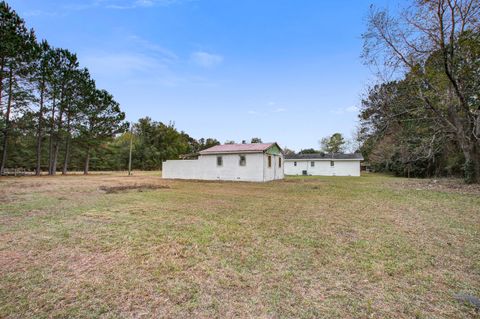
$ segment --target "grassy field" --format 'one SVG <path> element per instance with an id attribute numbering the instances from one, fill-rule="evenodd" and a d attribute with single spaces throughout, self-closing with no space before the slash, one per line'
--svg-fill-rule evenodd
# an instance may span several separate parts
<path id="1" fill-rule="evenodd" d="M 456 301 L 454 295 L 462 292 L 480 297 L 480 190 L 477 186 L 465 187 L 454 181 L 410 180 L 370 174 L 360 178 L 304 178 L 290 177 L 283 181 L 261 184 L 162 180 L 157 173 L 139 173 L 131 177 L 114 174 L 79 176 L 0 178 L 0 318 L 88 317 L 115 318 L 119 317 L 218 318 L 248 317 L 269 318 L 479 318 L 478 312 L 470 305 Z"/>

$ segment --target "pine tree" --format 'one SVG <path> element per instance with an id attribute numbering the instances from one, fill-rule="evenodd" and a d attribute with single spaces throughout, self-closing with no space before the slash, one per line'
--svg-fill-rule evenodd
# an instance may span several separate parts
<path id="1" fill-rule="evenodd" d="M 33 57 L 33 49 L 36 42 L 34 32 L 26 28 L 24 20 L 19 17 L 16 12 L 11 9 L 6 2 L 2 1 L 0 4 L 0 104 L 2 119 L 2 152 L 0 160 L 0 176 L 5 168 L 7 160 L 9 139 L 12 132 L 12 122 L 29 97 L 24 81 L 30 71 L 29 67 Z M 6 106 L 4 100 L 4 96 L 6 96 Z"/>

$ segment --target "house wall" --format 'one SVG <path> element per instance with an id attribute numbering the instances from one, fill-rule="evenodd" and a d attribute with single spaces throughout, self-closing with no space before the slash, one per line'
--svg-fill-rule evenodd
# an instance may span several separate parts
<path id="1" fill-rule="evenodd" d="M 302 175 L 302 171 L 305 170 L 307 171 L 307 175 L 330 176 L 360 176 L 360 160 L 334 160 L 334 167 L 330 166 L 330 160 L 318 160 L 313 159 L 305 160 L 304 159 L 300 160 L 287 159 L 285 162 L 285 175 Z M 313 161 L 315 162 L 315 166 L 311 168 L 311 163 Z M 296 161 L 297 166 L 293 165 Z"/>
<path id="2" fill-rule="evenodd" d="M 276 178 L 283 178 L 283 162 L 281 171 L 274 172 L 273 167 L 268 170 L 264 176 L 264 168 L 268 165 L 266 154 L 261 153 L 241 154 L 246 156 L 246 166 L 239 166 L 240 154 L 228 154 L 218 155 L 214 154 L 208 155 L 202 155 L 196 160 L 170 160 L 163 162 L 162 178 L 181 179 L 219 180 L 252 181 L 267 181 Z M 223 166 L 217 166 L 217 156 L 222 156 L 223 160 Z M 273 156 L 277 158 L 277 166 L 279 155 Z"/>
<path id="3" fill-rule="evenodd" d="M 263 159 L 264 179 L 265 181 L 269 181 L 277 179 L 283 179 L 284 177 L 284 162 L 283 155 L 280 153 L 276 154 L 270 154 L 266 153 L 268 154 L 264 154 Z M 271 156 L 271 167 L 268 166 L 268 156 Z M 281 166 L 280 167 L 279 162 L 281 162 Z"/>

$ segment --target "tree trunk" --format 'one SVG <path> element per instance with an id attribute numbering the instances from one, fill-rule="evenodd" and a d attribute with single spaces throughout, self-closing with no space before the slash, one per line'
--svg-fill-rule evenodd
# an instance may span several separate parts
<path id="1" fill-rule="evenodd" d="M 88 175 L 89 169 L 90 153 L 90 147 L 88 147 L 87 150 L 85 159 L 84 170 L 84 175 Z"/>
<path id="2" fill-rule="evenodd" d="M 56 175 L 57 166 L 59 149 L 60 140 L 60 136 L 62 127 L 62 123 L 64 108 L 64 100 L 63 102 L 64 96 L 64 88 L 62 88 L 60 99 L 59 104 L 60 102 L 59 115 L 57 127 L 57 131 L 54 138 L 54 145 L 52 163 L 52 175 Z"/>
<path id="3" fill-rule="evenodd" d="M 1 106 L 2 99 L 3 87 L 3 77 L 4 69 L 5 59 L 3 56 L 0 61 L 0 108 Z M 0 110 L 1 112 L 1 108 Z"/>
<path id="4" fill-rule="evenodd" d="M 3 148 L 1 161 L 0 166 L 0 175 L 4 175 L 3 174 L 5 168 L 7 157 L 7 152 L 8 140 L 10 128 L 10 115 L 11 111 L 13 94 L 12 95 L 13 78 L 13 74 L 12 70 L 10 70 L 9 75 L 9 89 L 7 107 L 5 118 L 5 126 L 3 142 Z"/>
<path id="5" fill-rule="evenodd" d="M 476 175 L 476 183 L 480 183 L 480 148 L 478 145 L 476 148 L 476 152 L 474 152 L 474 157 L 475 159 L 474 164 Z"/>
<path id="6" fill-rule="evenodd" d="M 56 100 L 56 98 L 55 94 L 56 89 L 54 85 L 53 92 L 53 100 L 51 116 L 50 125 L 49 149 L 49 175 L 53 175 L 53 169 L 52 165 L 53 159 L 53 140 L 55 121 Z"/>
<path id="7" fill-rule="evenodd" d="M 71 138 L 70 131 L 70 124 L 71 118 L 69 113 L 67 113 L 67 134 L 65 144 L 65 148 L 64 161 L 62 169 L 62 175 L 67 175 L 69 157 L 70 147 L 70 136 Z"/>
<path id="8" fill-rule="evenodd" d="M 45 81 L 46 80 L 42 79 L 40 97 L 39 113 L 38 118 L 37 140 L 36 147 L 36 168 L 35 173 L 38 177 L 41 173 L 41 153 L 42 131 L 43 115 L 44 97 L 45 85 Z"/>
<path id="9" fill-rule="evenodd" d="M 56 175 L 57 165 L 58 156 L 59 148 L 58 142 L 55 142 L 54 146 L 52 164 L 52 171 L 51 175 Z"/>

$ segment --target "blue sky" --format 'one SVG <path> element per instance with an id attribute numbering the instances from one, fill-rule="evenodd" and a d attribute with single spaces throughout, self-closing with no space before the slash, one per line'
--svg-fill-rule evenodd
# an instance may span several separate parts
<path id="1" fill-rule="evenodd" d="M 111 92 L 127 114 L 127 119 L 133 121 L 145 116 L 164 122 L 173 121 L 178 129 L 185 131 L 195 138 L 214 137 L 223 142 L 227 140 L 248 140 L 252 137 L 260 137 L 265 141 L 274 141 L 297 151 L 303 148 L 318 148 L 318 141 L 323 137 L 339 131 L 350 138 L 357 124 L 357 114 L 361 96 L 373 78 L 370 70 L 362 64 L 360 57 L 362 46 L 361 36 L 370 4 L 391 7 L 395 5 L 395 0 L 348 0 L 342 1 L 302 0 L 43 0 L 9 0 L 9 4 L 36 30 L 38 37 L 47 39 L 53 46 L 66 48 L 78 54 L 82 66 L 89 68 L 99 87 Z"/>

